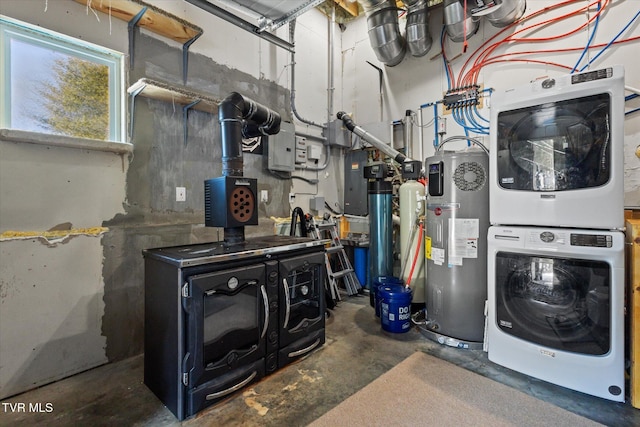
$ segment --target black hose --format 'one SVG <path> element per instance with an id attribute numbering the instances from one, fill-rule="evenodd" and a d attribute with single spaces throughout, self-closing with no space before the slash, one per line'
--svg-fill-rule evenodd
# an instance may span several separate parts
<path id="1" fill-rule="evenodd" d="M 300 229 L 301 229 L 300 233 L 302 237 L 307 237 L 307 228 L 306 219 L 303 211 L 299 206 L 293 209 L 291 220 L 290 232 L 290 236 L 295 236 L 295 233 L 297 224 L 297 220 L 299 217 L 300 225 Z"/>

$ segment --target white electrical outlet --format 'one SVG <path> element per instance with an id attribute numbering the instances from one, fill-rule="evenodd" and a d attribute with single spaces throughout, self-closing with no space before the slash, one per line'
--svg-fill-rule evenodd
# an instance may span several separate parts
<path id="1" fill-rule="evenodd" d="M 176 201 L 181 202 L 187 201 L 186 200 L 186 188 L 184 187 L 176 187 Z"/>
<path id="2" fill-rule="evenodd" d="M 265 202 L 264 203 L 268 202 L 268 190 L 261 190 L 260 195 L 261 202 Z"/>

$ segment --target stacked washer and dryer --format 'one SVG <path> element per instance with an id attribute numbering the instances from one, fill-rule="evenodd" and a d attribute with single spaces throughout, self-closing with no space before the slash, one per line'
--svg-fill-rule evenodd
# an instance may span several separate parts
<path id="1" fill-rule="evenodd" d="M 623 173 L 624 71 L 622 67 L 613 67 L 538 81 L 492 96 L 490 140 L 490 226 L 488 234 L 488 287 L 487 343 L 489 360 L 527 375 L 582 392 L 614 401 L 624 401 L 624 240 Z"/>

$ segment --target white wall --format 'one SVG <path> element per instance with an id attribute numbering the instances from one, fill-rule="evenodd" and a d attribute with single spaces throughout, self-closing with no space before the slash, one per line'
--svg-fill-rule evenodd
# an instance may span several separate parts
<path id="1" fill-rule="evenodd" d="M 378 62 L 369 44 L 365 18 L 360 18 L 348 25 L 343 37 L 343 87 L 341 108 L 353 114 L 354 122 L 363 124 L 381 120 L 377 72 L 364 61 L 369 61 L 384 69 L 383 114 L 382 121 L 402 120 L 406 109 L 418 110 L 421 105 L 441 99 L 447 87 L 440 50 L 440 33 L 443 23 L 442 8 L 436 8 L 430 16 L 430 33 L 434 41 L 432 48 L 424 57 L 416 58 L 408 56 L 396 67 L 386 67 Z M 526 83 L 542 76 L 556 76 L 569 72 L 555 67 L 529 63 L 502 63 L 484 67 L 478 80 L 487 88 L 502 90 Z M 626 117 L 625 126 L 625 206 L 640 206 L 640 160 L 633 153 L 640 142 L 640 112 Z M 613 0 L 600 21 L 594 44 L 608 43 L 640 9 L 640 0 Z M 640 88 L 640 57 L 636 54 L 638 41 L 613 46 L 591 65 L 590 69 L 601 68 L 621 63 L 626 69 L 626 85 Z M 467 60 L 482 44 L 500 30 L 482 20 L 478 33 L 470 38 L 467 53 L 462 53 L 463 44 L 446 41 L 445 50 L 456 75 Z M 496 51 L 500 53 L 528 50 L 583 47 L 587 42 L 591 29 L 585 28 L 570 36 L 550 42 L 509 45 Z M 560 34 L 585 23 L 589 18 L 585 13 L 557 24 L 541 27 L 531 36 L 544 37 Z M 587 5 L 589 1 L 579 0 L 559 9 L 543 13 L 538 17 L 505 31 L 502 35 L 510 34 L 534 23 L 538 23 Z M 571 66 L 575 65 L 581 51 L 536 55 L 529 58 L 558 62 Z M 423 159 L 433 153 L 434 127 L 425 127 L 424 132 Z M 558 3 L 544 0 L 528 0 L 525 16 Z M 464 134 L 463 130 L 449 118 L 445 137 Z M 640 19 L 624 33 L 624 38 L 640 36 Z M 433 117 L 432 108 L 424 110 L 424 122 L 428 123 Z M 581 64 L 585 64 L 598 53 L 600 49 L 592 49 Z M 640 99 L 627 102 L 627 110 L 640 107 Z M 461 142 L 448 144 L 447 149 L 460 148 L 465 144 Z M 489 118 L 489 111 L 486 107 L 481 112 L 485 118 Z M 415 128 L 414 145 L 419 143 Z M 412 151 L 417 154 L 419 150 L 415 145 Z M 404 23 L 401 19 L 401 28 L 404 33 Z"/>

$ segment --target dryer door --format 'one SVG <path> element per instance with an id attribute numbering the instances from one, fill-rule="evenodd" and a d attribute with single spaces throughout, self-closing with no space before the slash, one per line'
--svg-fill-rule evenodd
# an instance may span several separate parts
<path id="1" fill-rule="evenodd" d="M 497 252 L 496 257 L 496 324 L 503 332 L 540 345 L 555 349 L 590 355 L 603 355 L 609 352 L 610 345 L 611 293 L 611 268 L 608 262 L 504 252 Z"/>
<path id="2" fill-rule="evenodd" d="M 497 142 L 498 164 L 498 184 L 502 189 L 538 192 L 577 190 L 605 185 L 610 180 L 611 158 L 611 122 L 610 118 L 611 102 L 609 93 L 601 94 L 501 112 L 498 117 L 498 137 Z"/>

